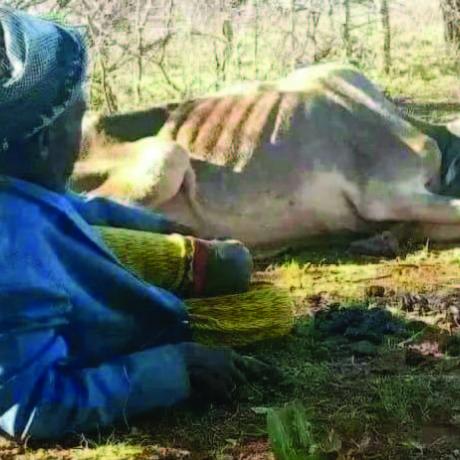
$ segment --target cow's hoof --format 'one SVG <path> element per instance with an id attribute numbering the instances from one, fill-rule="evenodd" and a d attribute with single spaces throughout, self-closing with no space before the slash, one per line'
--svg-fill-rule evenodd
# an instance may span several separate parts
<path id="1" fill-rule="evenodd" d="M 398 256 L 400 253 L 399 241 L 391 232 L 387 231 L 367 239 L 357 241 L 350 244 L 349 250 L 352 254 L 372 256 L 393 258 Z"/>

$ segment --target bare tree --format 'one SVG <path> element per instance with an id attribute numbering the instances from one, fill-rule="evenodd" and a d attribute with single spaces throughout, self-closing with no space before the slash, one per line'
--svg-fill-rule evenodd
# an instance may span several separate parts
<path id="1" fill-rule="evenodd" d="M 343 0 L 343 3 L 345 15 L 343 27 L 343 39 L 345 46 L 346 57 L 349 59 L 352 57 L 352 53 L 351 30 L 351 9 L 350 0 Z"/>
<path id="2" fill-rule="evenodd" d="M 329 25 L 331 30 L 333 30 L 335 28 L 335 24 L 334 17 L 335 9 L 334 0 L 328 0 L 328 11 Z"/>
<path id="3" fill-rule="evenodd" d="M 380 7 L 380 11 L 382 27 L 384 36 L 383 49 L 383 64 L 384 62 L 383 70 L 387 75 L 390 71 L 392 62 L 391 61 L 391 37 L 390 18 L 390 14 L 388 0 L 381 0 Z"/>
<path id="4" fill-rule="evenodd" d="M 216 75 L 216 79 L 213 86 L 218 90 L 219 85 L 227 80 L 227 71 L 233 52 L 233 28 L 230 21 L 227 19 L 223 21 L 222 31 L 223 39 L 220 43 L 214 40 L 214 56 Z M 221 47 L 222 51 L 219 50 Z"/>
<path id="5" fill-rule="evenodd" d="M 110 112 L 143 107 L 164 100 L 194 97 L 227 84 L 247 79 L 272 79 L 286 74 L 291 69 L 327 59 L 337 60 L 344 55 L 355 63 L 364 67 L 381 66 L 381 72 L 390 72 L 394 53 L 398 51 L 393 44 L 399 29 L 392 29 L 392 10 L 410 12 L 410 7 L 400 0 L 61 0 L 0 0 L 2 4 L 26 10 L 70 23 L 86 26 L 91 60 L 91 106 Z M 441 0 L 447 42 L 460 46 L 460 0 Z M 376 38 L 382 44 L 374 47 Z"/>
<path id="6" fill-rule="evenodd" d="M 93 64 L 98 64 L 100 79 L 96 79 L 93 83 L 100 83 L 105 102 L 105 106 L 110 113 L 115 113 L 118 109 L 117 100 L 113 88 L 112 90 L 111 74 L 117 67 L 110 63 L 109 50 L 109 44 L 113 44 L 114 39 L 111 35 L 114 16 L 113 6 L 109 0 L 103 1 L 96 4 L 87 0 L 81 0 L 86 12 L 86 20 L 88 25 L 90 44 L 94 52 L 95 60 Z M 97 69 L 96 65 L 92 69 Z"/>
<path id="7" fill-rule="evenodd" d="M 13 8 L 26 10 L 30 8 L 36 7 L 43 4 L 47 2 L 49 0 L 4 0 L 2 3 L 6 6 Z"/>
<path id="8" fill-rule="evenodd" d="M 172 12 L 174 8 L 174 0 L 166 0 L 158 2 L 151 0 L 102 0 L 95 2 L 88 0 L 80 0 L 83 5 L 81 15 L 82 19 L 88 26 L 89 43 L 93 60 L 93 101 L 98 98 L 97 105 L 101 103 L 110 114 L 119 110 L 119 97 L 120 91 L 114 90 L 120 80 L 129 80 L 129 85 L 134 96 L 134 101 L 137 107 L 142 103 L 145 87 L 144 80 L 147 62 L 154 64 L 160 71 L 166 82 L 172 87 L 178 89 L 169 77 L 164 64 L 166 47 L 171 37 Z M 135 78 L 127 78 L 131 74 Z M 162 21 L 167 21 L 164 27 Z"/>
<path id="9" fill-rule="evenodd" d="M 460 48 L 460 0 L 441 0 L 441 6 L 443 17 L 444 22 L 445 38 L 447 43 L 455 45 L 458 48 Z"/>
<path id="10" fill-rule="evenodd" d="M 260 23 L 260 9 L 259 0 L 254 0 L 254 7 L 255 11 L 254 20 L 254 75 L 255 79 L 259 79 L 259 45 Z"/>
<path id="11" fill-rule="evenodd" d="M 137 75 L 135 91 L 137 104 L 140 104 L 142 99 L 142 82 L 144 74 L 144 60 L 146 51 L 145 44 L 145 30 L 149 16 L 153 7 L 153 0 L 136 0 L 136 19 L 135 23 L 136 35 L 136 53 Z"/>
<path id="12" fill-rule="evenodd" d="M 324 50 L 319 51 L 318 42 L 318 28 L 322 13 L 322 5 L 315 1 L 316 2 L 311 2 L 309 10 L 307 12 L 307 36 L 312 46 L 313 52 L 313 62 L 319 62 L 324 56 Z"/>

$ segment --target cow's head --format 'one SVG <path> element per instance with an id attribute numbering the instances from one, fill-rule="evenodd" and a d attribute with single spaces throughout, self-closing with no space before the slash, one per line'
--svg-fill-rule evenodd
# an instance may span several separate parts
<path id="1" fill-rule="evenodd" d="M 447 124 L 447 129 L 449 132 L 449 140 L 443 152 L 443 163 L 444 165 L 442 173 L 442 194 L 447 196 L 460 197 L 460 119 Z"/>

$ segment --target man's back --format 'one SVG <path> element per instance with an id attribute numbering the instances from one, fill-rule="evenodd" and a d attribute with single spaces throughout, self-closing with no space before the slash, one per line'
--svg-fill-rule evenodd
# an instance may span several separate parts
<path id="1" fill-rule="evenodd" d="M 2 225 L 0 229 L 0 256 L 2 263 L 2 278 L 0 284 L 0 352 L 2 367 L 0 378 L 0 405 L 5 413 L 0 418 L 0 426 L 10 434 L 16 435 L 30 428 L 41 409 L 66 412 L 72 407 L 74 420 L 61 427 L 66 430 L 80 426 L 78 411 L 84 409 L 85 419 L 87 411 L 95 410 L 104 420 L 109 398 L 125 398 L 131 372 L 138 372 L 133 367 L 126 375 L 125 387 L 119 383 L 119 366 L 111 367 L 110 359 L 122 360 L 124 355 L 155 347 L 164 357 L 157 362 L 156 382 L 167 381 L 167 385 L 161 385 L 155 399 L 167 405 L 188 392 L 188 383 L 181 361 L 165 354 L 162 345 L 173 344 L 188 338 L 187 316 L 180 301 L 165 291 L 147 284 L 122 267 L 65 196 L 22 181 L 4 178 L 0 187 L 0 210 Z M 105 369 L 100 369 L 97 379 L 88 379 L 87 369 L 96 367 L 104 362 Z M 143 403 L 141 394 L 135 405 Z M 20 405 L 20 412 L 10 411 Z M 100 385 L 108 387 L 102 393 Z"/>

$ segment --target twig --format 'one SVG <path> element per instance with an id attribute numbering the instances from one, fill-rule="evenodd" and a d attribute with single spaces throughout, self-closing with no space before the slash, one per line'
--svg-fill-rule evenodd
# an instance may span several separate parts
<path id="1" fill-rule="evenodd" d="M 363 278 L 351 281 L 354 283 L 357 283 L 367 281 L 372 281 L 377 280 L 384 279 L 392 277 L 392 274 L 387 274 L 389 275 L 383 275 L 375 277 Z"/>
<path id="2" fill-rule="evenodd" d="M 165 70 L 163 62 L 155 62 L 167 84 L 172 88 L 179 94 L 183 94 L 185 92 L 175 83 L 174 83 Z"/>

